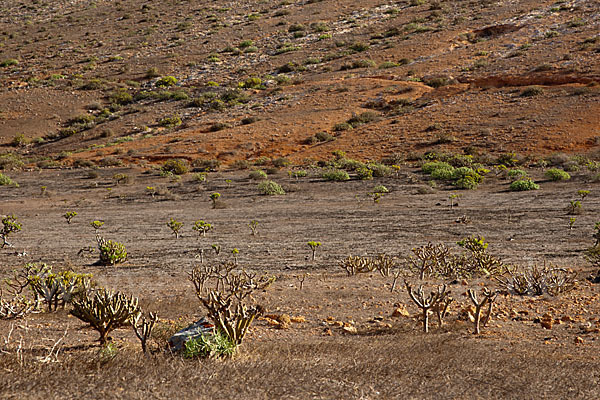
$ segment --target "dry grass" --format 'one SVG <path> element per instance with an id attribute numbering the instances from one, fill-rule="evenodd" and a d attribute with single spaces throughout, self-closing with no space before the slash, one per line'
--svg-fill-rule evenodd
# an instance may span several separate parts
<path id="1" fill-rule="evenodd" d="M 208 398 L 212 399 L 247 398 L 260 399 L 357 398 L 595 398 L 599 393 L 597 379 L 598 361 L 588 359 L 585 354 L 565 354 L 553 347 L 532 352 L 526 342 L 499 346 L 474 337 L 451 332 L 424 336 L 413 332 L 390 331 L 375 335 L 339 337 L 311 337 L 295 342 L 276 340 L 247 345 L 244 352 L 232 360 L 184 360 L 179 357 L 163 354 L 145 357 L 139 351 L 124 347 L 113 357 L 102 356 L 96 348 L 84 350 L 66 350 L 65 354 L 59 355 L 60 363 L 44 364 L 33 360 L 33 354 L 25 354 L 22 366 L 13 355 L 1 355 L 0 387 L 3 398 L 173 398 Z"/>

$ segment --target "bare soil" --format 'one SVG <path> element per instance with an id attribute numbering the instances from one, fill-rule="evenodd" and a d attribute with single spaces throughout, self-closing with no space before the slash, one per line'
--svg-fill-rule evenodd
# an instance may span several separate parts
<path id="1" fill-rule="evenodd" d="M 98 348 L 96 333 L 64 311 L 28 315 L 24 320 L 0 321 L 3 338 L 13 329 L 0 375 L 4 397 L 165 397 L 176 393 L 183 398 L 228 398 L 234 395 L 257 398 L 387 398 L 404 397 L 427 398 L 588 398 L 597 396 L 598 288 L 584 279 L 593 272 L 581 254 L 593 244 L 592 229 L 600 204 L 590 172 L 578 172 L 567 182 L 543 181 L 542 170 L 530 170 L 542 187 L 539 191 L 515 193 L 507 190 L 509 181 L 491 176 L 476 191 L 465 191 L 451 210 L 449 195 L 457 192 L 441 185 L 427 194 L 419 194 L 425 185 L 418 169 L 406 167 L 393 177 L 370 181 L 324 182 L 315 171 L 297 181 L 282 172 L 271 176 L 288 191 L 284 196 L 262 196 L 245 172 L 213 173 L 204 184 L 195 183 L 189 174 L 176 183 L 155 173 L 132 169 L 99 169 L 91 180 L 86 169 L 14 173 L 19 188 L 1 187 L 2 213 L 15 213 L 23 223 L 23 231 L 13 237 L 14 248 L 2 249 L 2 275 L 28 262 L 41 262 L 92 274 L 99 284 L 137 296 L 145 309 L 157 312 L 161 319 L 149 359 L 142 356 L 132 330 L 123 328 L 112 334 L 117 353 L 108 356 Z M 500 295 L 491 321 L 480 336 L 472 335 L 472 323 L 459 317 L 461 311 L 471 305 L 465 290 L 498 286 L 492 279 L 477 279 L 449 284 L 455 301 L 446 325 L 439 329 L 433 321 L 430 334 L 422 334 L 416 306 L 409 299 L 401 281 L 391 293 L 392 278 L 373 273 L 347 277 L 338 262 L 348 255 L 390 254 L 404 260 L 412 248 L 429 242 L 444 243 L 459 253 L 456 241 L 473 234 L 483 235 L 490 244 L 488 251 L 518 266 L 556 265 L 577 270 L 580 281 L 575 290 L 558 297 Z M 232 360 L 199 362 L 165 354 L 160 350 L 169 333 L 205 315 L 186 274 L 198 263 L 197 250 L 204 247 L 207 263 L 230 259 L 233 247 L 239 248 L 239 266 L 276 275 L 276 284 L 257 298 L 270 315 L 302 316 L 307 320 L 279 330 L 267 320 L 256 321 L 238 356 Z M 77 255 L 80 249 L 96 245 L 90 220 L 104 220 L 103 235 L 126 244 L 130 260 L 113 268 L 96 266 L 97 254 Z M 569 230 L 565 207 L 581 188 L 591 190 L 573 230 Z M 204 219 L 216 227 L 203 239 L 190 229 L 196 219 Z M 379 183 L 391 190 L 377 205 L 366 194 Z M 176 240 L 165 224 L 172 217 L 185 223 L 182 236 Z M 56 363 L 41 363 L 54 343 L 64 335 Z M 224 208 L 212 209 L 209 193 L 221 192 Z M 112 176 L 118 172 L 131 176 L 130 184 L 115 185 Z M 307 241 L 322 241 L 313 263 Z M 414 318 L 391 315 L 399 305 L 404 306 Z M 258 235 L 252 236 L 247 224 L 252 219 L 259 221 Z M 79 213 L 69 225 L 61 215 L 70 209 Z M 145 188 L 163 186 L 163 195 L 150 196 Z M 553 327 L 546 330 L 539 322 L 549 312 Z M 210 248 L 214 242 L 223 246 L 219 257 Z M 46 196 L 40 196 L 41 183 L 48 187 Z M 14 353 L 21 344 L 22 362 Z M 433 287 L 442 281 L 430 280 L 427 287 Z M 301 290 L 300 277 L 307 275 Z M 348 333 L 343 326 L 357 328 Z"/>
<path id="2" fill-rule="evenodd" d="M 157 1 L 120 0 L 26 1 L 0 0 L 0 169 L 20 186 L 0 186 L 0 216 L 15 214 L 24 228 L 10 239 L 14 246 L 0 249 L 0 279 L 29 262 L 46 262 L 57 268 L 92 273 L 98 284 L 139 297 L 143 308 L 160 314 L 149 357 L 142 355 L 133 331 L 121 328 L 112 334 L 113 350 L 99 348 L 96 333 L 61 309 L 55 313 L 34 313 L 15 321 L 0 320 L 0 398 L 365 398 L 599 398 L 598 337 L 600 326 L 597 286 L 585 279 L 595 272 L 583 255 L 592 244 L 600 203 L 596 189 L 600 139 L 600 7 L 596 1 L 579 0 L 321 1 Z M 416 309 L 400 281 L 392 293 L 392 279 L 371 273 L 348 277 L 338 263 L 347 256 L 389 254 L 402 263 L 416 246 L 441 242 L 460 253 L 456 241 L 471 235 L 484 235 L 491 253 L 516 266 L 556 265 L 578 272 L 576 289 L 559 297 L 499 295 L 490 324 L 477 336 L 463 311 L 470 306 L 467 289 L 498 288 L 496 281 L 480 278 L 448 283 L 455 299 L 446 325 L 423 335 Z M 230 360 L 187 360 L 163 351 L 168 335 L 205 315 L 187 277 L 203 248 L 207 264 L 231 259 L 232 249 L 237 247 L 240 266 L 277 276 L 274 286 L 256 298 L 272 317 L 284 314 L 306 318 L 281 330 L 269 319 L 256 320 L 238 355 Z M 438 182 L 433 189 L 418 167 L 426 152 L 471 154 L 492 170 L 477 190 L 461 191 Z M 329 160 L 336 149 L 359 161 L 384 159 L 402 167 L 394 176 L 367 181 L 325 182 L 316 161 Z M 92 219 L 104 221 L 103 236 L 126 244 L 128 261 L 115 267 L 98 267 Z M 503 153 L 510 153 L 542 187 L 538 191 L 510 192 L 504 173 L 493 167 Z M 173 157 L 189 160 L 197 172 L 209 167 L 208 181 L 198 183 L 190 173 L 178 180 L 161 176 L 155 167 Z M 247 166 L 266 168 L 287 193 L 283 196 L 262 196 L 248 174 Z M 546 165 L 571 169 L 571 180 L 553 183 L 543 176 Z M 590 190 L 579 215 L 568 215 L 565 209 L 581 189 Z M 216 226 L 204 239 L 190 228 L 200 218 Z M 171 217 L 185 223 L 182 237 L 176 240 L 166 225 Z M 391 190 L 377 203 L 368 195 L 378 183 Z M 287 170 L 301 166 L 310 172 L 307 178 L 291 179 Z M 323 243 L 312 262 L 308 240 Z M 212 208 L 210 193 L 221 192 L 220 207 Z M 340 125 L 363 113 L 365 124 Z M 161 77 L 176 77 L 174 86 L 160 87 Z M 79 213 L 69 225 L 62 216 L 67 210 Z M 258 220 L 258 235 L 250 236 L 249 221 Z M 406 307 L 410 316 L 391 316 L 398 307 Z M 126 183 L 116 183 L 115 174 L 127 174 Z M 212 243 L 223 247 L 220 256 L 212 252 Z M 333 140 L 320 140 L 314 135 L 324 132 Z M 550 330 L 539 322 L 551 320 Z M 431 279 L 428 288 L 443 282 Z"/>

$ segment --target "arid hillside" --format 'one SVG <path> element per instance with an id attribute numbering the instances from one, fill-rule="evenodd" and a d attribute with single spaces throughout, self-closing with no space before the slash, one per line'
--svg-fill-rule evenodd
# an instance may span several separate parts
<path id="1" fill-rule="evenodd" d="M 138 163 L 175 157 L 218 161 L 227 165 L 237 160 L 286 157 L 298 164 L 307 158 L 322 159 L 338 148 L 359 159 L 378 159 L 384 156 L 464 149 L 471 153 L 513 152 L 539 155 L 557 152 L 594 152 L 599 148 L 600 122 L 600 9 L 596 1 L 489 1 L 351 1 L 260 1 L 238 2 L 186 1 L 3 1 L 0 9 L 0 153 L 16 152 L 28 162 L 48 166 L 72 162 Z"/>

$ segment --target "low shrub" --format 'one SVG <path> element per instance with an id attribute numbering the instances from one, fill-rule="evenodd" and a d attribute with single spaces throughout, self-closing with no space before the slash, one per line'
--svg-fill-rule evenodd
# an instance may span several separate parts
<path id="1" fill-rule="evenodd" d="M 523 178 L 525 179 L 520 179 L 515 181 L 510 184 L 510 190 L 513 191 L 520 191 L 537 190 L 541 187 L 529 178 Z"/>
<path id="2" fill-rule="evenodd" d="M 187 160 L 183 159 L 170 159 L 165 162 L 161 168 L 162 172 L 169 172 L 178 175 L 186 174 L 189 170 L 189 164 Z"/>
<path id="3" fill-rule="evenodd" d="M 178 80 L 175 77 L 171 76 L 165 76 L 161 78 L 155 83 L 155 86 L 160 87 L 169 87 L 177 84 Z"/>
<path id="4" fill-rule="evenodd" d="M 565 171 L 561 169 L 557 168 L 551 168 L 545 172 L 545 176 L 549 179 L 553 181 L 569 180 L 571 178 L 569 174 Z"/>
<path id="5" fill-rule="evenodd" d="M 12 186 L 19 187 L 19 185 L 8 176 L 1 173 L 0 174 L 0 186 Z"/>
<path id="6" fill-rule="evenodd" d="M 114 265 L 118 263 L 124 262 L 127 258 L 127 252 L 125 246 L 121 243 L 114 241 L 110 240 L 106 241 L 102 237 L 98 237 L 98 247 L 100 254 L 100 264 L 105 265 Z"/>
<path id="7" fill-rule="evenodd" d="M 269 195 L 285 195 L 285 192 L 281 186 L 275 182 L 270 180 L 266 180 L 258 184 L 258 190 L 262 193 L 260 194 Z"/>
<path id="8" fill-rule="evenodd" d="M 249 178 L 253 180 L 258 180 L 267 179 L 267 174 L 262 170 L 254 170 L 249 173 Z"/>
<path id="9" fill-rule="evenodd" d="M 322 173 L 321 177 L 325 180 L 330 181 L 345 181 L 350 179 L 350 178 L 347 172 L 343 170 L 336 169 L 332 169 Z"/>
<path id="10" fill-rule="evenodd" d="M 232 356 L 235 352 L 237 346 L 230 340 L 228 336 L 223 334 L 218 330 L 213 334 L 201 335 L 199 338 L 189 340 L 185 343 L 185 347 L 183 351 L 183 356 L 186 358 L 219 358 Z"/>
<path id="11" fill-rule="evenodd" d="M 508 171 L 507 176 L 511 179 L 520 179 L 527 176 L 527 175 L 526 171 L 519 169 L 513 169 Z"/>

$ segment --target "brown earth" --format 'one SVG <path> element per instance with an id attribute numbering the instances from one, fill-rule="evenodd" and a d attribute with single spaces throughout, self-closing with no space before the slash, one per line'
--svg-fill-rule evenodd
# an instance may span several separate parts
<path id="1" fill-rule="evenodd" d="M 457 193 L 442 185 L 427 191 L 420 171 L 404 167 L 397 176 L 370 181 L 323 182 L 314 171 L 297 181 L 280 172 L 270 176 L 286 188 L 286 196 L 261 196 L 246 172 L 209 174 L 208 182 L 199 184 L 187 175 L 175 183 L 157 174 L 128 169 L 98 169 L 91 178 L 86 170 L 59 170 L 11 174 L 21 187 L 0 187 L 1 213 L 15 213 L 23 224 L 23 231 L 13 236 L 14 247 L 0 250 L 3 276 L 27 262 L 48 262 L 57 268 L 92 273 L 100 285 L 138 296 L 143 308 L 157 312 L 161 319 L 149 359 L 141 356 L 131 329 L 117 330 L 112 337 L 118 353 L 111 355 L 98 349 L 96 333 L 63 311 L 28 315 L 24 320 L 0 321 L 0 337 L 12 336 L 3 347 L 0 381 L 4 398 L 106 397 L 140 397 L 229 398 L 234 395 L 244 398 L 391 398 L 402 397 L 429 398 L 588 398 L 597 396 L 599 311 L 597 286 L 584 279 L 593 272 L 582 255 L 592 243 L 593 224 L 600 209 L 592 174 L 582 170 L 565 183 L 545 181 L 539 169 L 529 172 L 543 187 L 536 192 L 507 192 L 508 180 L 490 175 L 477 191 L 464 191 L 451 210 L 449 194 Z M 348 277 L 338 264 L 345 256 L 386 253 L 404 261 L 412 248 L 430 242 L 447 244 L 454 252 L 462 251 L 453 243 L 469 235 L 483 235 L 490 244 L 488 251 L 514 266 L 557 265 L 578 271 L 579 284 L 574 290 L 559 297 L 500 295 L 490 324 L 479 337 L 472 334 L 473 324 L 458 317 L 470 304 L 465 290 L 499 286 L 488 278 L 449 284 L 455 300 L 446 325 L 423 335 L 418 319 L 391 315 L 400 304 L 413 316 L 418 312 L 401 283 L 390 293 L 392 278 L 367 273 Z M 229 259 L 233 247 L 239 248 L 239 266 L 276 275 L 276 284 L 255 299 L 267 308 L 267 314 L 301 316 L 306 319 L 283 330 L 262 319 L 255 323 L 238 356 L 230 361 L 186 361 L 159 351 L 169 333 L 205 314 L 186 275 L 198 263 L 197 249 L 206 248 L 206 263 Z M 104 221 L 103 235 L 126 244 L 130 260 L 115 267 L 96 267 L 97 255 L 78 251 L 95 245 L 94 234 L 88 223 L 96 218 Z M 584 188 L 591 189 L 572 231 L 564 207 Z M 194 220 L 202 218 L 216 227 L 202 240 L 191 229 Z M 377 184 L 383 184 L 391 191 L 376 205 L 367 194 Z M 171 217 L 185 223 L 181 238 L 175 239 L 165 224 Z M 216 191 L 222 194 L 224 208 L 212 209 L 208 196 Z M 309 240 L 322 241 L 315 263 L 310 258 Z M 44 360 L 54 343 L 62 337 L 58 357 Z M 114 185 L 112 175 L 125 172 L 131 183 Z M 247 225 L 251 219 L 259 221 L 258 236 L 252 236 Z M 62 215 L 73 209 L 79 213 L 69 225 Z M 161 195 L 149 196 L 146 186 L 159 187 Z M 223 246 L 219 257 L 209 249 L 214 242 Z M 539 323 L 550 315 L 551 330 Z M 427 280 L 428 287 L 440 284 L 440 280 Z M 39 194 L 41 184 L 47 186 L 46 195 Z"/>
<path id="2" fill-rule="evenodd" d="M 96 334 L 66 312 L 28 314 L 23 320 L 0 320 L 0 398 L 13 398 L 429 398 L 598 398 L 598 312 L 598 286 L 585 279 L 595 272 L 582 254 L 591 246 L 600 203 L 596 192 L 600 128 L 600 6 L 595 1 L 330 1 L 282 2 L 134 1 L 0 1 L 0 168 L 21 186 L 0 186 L 0 215 L 15 214 L 24 228 L 10 239 L 15 247 L 0 249 L 0 279 L 27 262 L 47 262 L 57 268 L 92 273 L 98 284 L 138 296 L 144 309 L 157 312 L 161 318 L 149 357 L 144 357 L 130 328 L 113 332 L 114 351 L 99 348 Z M 489 252 L 516 266 L 557 265 L 578 272 L 577 288 L 558 297 L 499 295 L 490 325 L 474 336 L 471 323 L 458 315 L 471 304 L 465 290 L 499 286 L 486 277 L 448 284 L 455 300 L 446 325 L 423 335 L 415 307 L 401 284 L 391 293 L 392 278 L 369 274 L 347 277 L 338 262 L 347 256 L 389 254 L 404 262 L 414 246 L 440 242 L 461 253 L 455 242 L 469 235 L 485 235 Z M 198 248 L 206 249 L 207 263 L 230 259 L 231 250 L 238 247 L 240 266 L 276 275 L 275 285 L 256 299 L 273 315 L 303 316 L 306 320 L 279 330 L 269 318 L 256 321 L 238 355 L 232 360 L 186 360 L 162 351 L 168 335 L 205 314 L 186 275 L 198 262 Z M 428 152 L 467 152 L 492 169 L 478 189 L 458 192 L 441 181 L 434 186 L 413 162 Z M 284 185 L 286 196 L 261 196 L 247 171 L 210 171 L 207 182 L 197 182 L 191 173 L 179 179 L 162 175 L 152 166 L 172 158 L 186 158 L 203 171 L 202 160 L 217 160 L 223 165 L 269 167 L 270 178 Z M 403 166 L 394 176 L 367 181 L 325 182 L 314 160 L 328 160 L 338 148 L 358 160 L 381 160 Z M 95 239 L 89 221 L 102 219 L 104 236 L 127 244 L 128 262 L 112 268 L 96 266 Z M 510 193 L 504 171 L 492 167 L 500 153 L 512 153 L 542 188 L 537 191 Z M 539 158 L 572 171 L 569 182 L 548 182 Z M 292 179 L 272 162 L 282 157 L 309 170 L 308 178 Z M 565 209 L 581 189 L 590 190 L 571 230 Z M 198 218 L 216 225 L 206 239 L 198 239 L 190 228 Z M 183 236 L 176 240 L 165 225 L 171 217 L 185 222 Z M 365 112 L 366 123 L 344 131 L 333 127 Z M 377 205 L 368 194 L 379 183 L 391 190 Z M 173 75 L 178 84 L 167 88 L 156 87 L 158 79 Z M 309 240 L 322 241 L 315 263 L 310 258 Z M 212 209 L 209 194 L 222 193 L 223 208 Z M 250 236 L 248 221 L 259 220 L 259 236 Z M 72 209 L 79 213 L 70 225 L 61 216 Z M 391 317 L 398 306 L 408 309 L 409 317 Z M 261 80 L 255 87 L 238 87 L 252 76 Z M 311 137 L 322 131 L 335 139 L 321 142 Z M 166 117 L 180 117 L 181 125 L 161 122 Z M 128 183 L 117 184 L 114 175 L 127 174 Z M 224 250 L 216 257 L 210 247 L 217 242 Z M 450 208 L 450 197 L 459 193 L 458 206 Z M 148 195 L 148 186 L 156 187 L 156 197 Z M 431 278 L 427 288 L 444 282 Z"/>
<path id="3" fill-rule="evenodd" d="M 102 1 L 93 2 L 47 2 L 33 5 L 10 1 L 0 2 L 0 62 L 13 59 L 19 63 L 0 68 L 0 143 L 4 143 L 4 152 L 15 151 L 33 161 L 48 157 L 69 163 L 82 158 L 97 161 L 110 154 L 129 163 L 173 157 L 216 159 L 226 163 L 262 157 L 287 157 L 298 163 L 306 158 L 321 159 L 339 147 L 355 158 L 377 159 L 390 154 L 459 149 L 495 153 L 508 151 L 539 155 L 561 151 L 584 152 L 596 151 L 599 121 L 598 5 L 594 2 L 575 0 L 567 2 L 539 1 L 356 2 L 350 1 L 221 3 L 176 1 L 170 2 Z M 158 92 L 155 78 L 146 78 L 146 72 L 153 67 L 160 76 L 172 75 L 180 81 L 172 90 L 183 90 L 192 99 L 210 91 L 219 94 L 252 76 L 263 79 L 262 89 L 244 89 L 248 103 L 215 110 L 189 100 L 139 98 L 140 91 Z M 333 132 L 333 126 L 364 110 L 376 100 L 392 101 L 405 98 L 405 106 L 376 111 L 381 119 L 349 131 Z M 70 132 L 59 132 L 74 125 L 68 121 L 80 115 L 97 115 L 106 107 L 108 114 Z M 111 107 L 111 93 L 120 88 L 138 98 L 132 104 Z M 337 139 L 329 143 L 304 144 L 307 138 L 321 131 L 332 133 Z M 162 118 L 178 114 L 183 123 L 173 128 L 156 125 Z M 36 143 L 13 148 L 9 145 L 19 133 Z M 542 89 L 531 97 L 520 96 L 525 87 L 538 86 Z M 215 122 L 228 124 L 224 130 L 210 132 Z M 278 46 L 284 45 L 296 50 L 278 54 Z M 372 67 L 345 69 L 360 61 Z M 289 63 L 294 63 L 290 72 L 276 72 Z M 253 117 L 258 122 L 242 124 L 243 117 Z M 240 54 L 223 51 L 241 45 Z M 439 137 L 452 139 L 440 146 Z M 391 62 L 385 70 L 376 67 Z M 220 87 L 206 86 L 212 81 Z"/>

